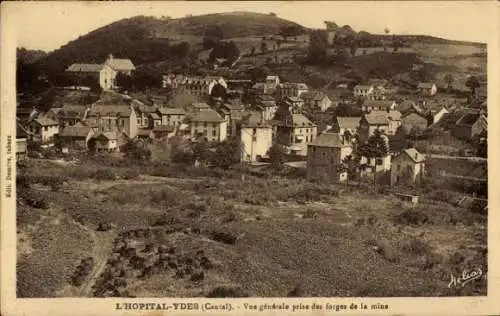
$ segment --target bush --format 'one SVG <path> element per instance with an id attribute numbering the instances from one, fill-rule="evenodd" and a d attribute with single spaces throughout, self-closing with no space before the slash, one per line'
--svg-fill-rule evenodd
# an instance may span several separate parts
<path id="1" fill-rule="evenodd" d="M 248 293 L 244 292 L 241 288 L 237 287 L 223 286 L 218 286 L 209 292 L 206 296 L 206 297 L 211 298 L 224 298 L 229 297 L 236 298 L 245 297 L 249 297 Z"/>
<path id="2" fill-rule="evenodd" d="M 422 225 L 428 222 L 429 220 L 428 216 L 422 211 L 417 209 L 407 209 L 401 213 L 394 216 L 394 222 L 398 224 L 407 225 Z"/>
<path id="3" fill-rule="evenodd" d="M 216 241 L 228 244 L 235 244 L 238 238 L 237 236 L 236 236 L 232 233 L 219 232 L 215 232 L 213 233 L 212 234 L 212 239 Z"/>
<path id="4" fill-rule="evenodd" d="M 97 169 L 93 175 L 93 177 L 94 179 L 99 181 L 106 180 L 116 180 L 116 176 L 114 172 L 110 169 Z"/>
<path id="5" fill-rule="evenodd" d="M 402 244 L 401 249 L 407 253 L 414 255 L 420 256 L 423 255 L 431 255 L 431 250 L 428 244 L 427 243 L 415 238 L 411 238 L 411 239 L 406 241 Z"/>

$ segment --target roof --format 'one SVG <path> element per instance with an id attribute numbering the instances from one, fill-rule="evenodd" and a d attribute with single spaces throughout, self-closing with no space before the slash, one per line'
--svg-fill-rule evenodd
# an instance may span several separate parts
<path id="1" fill-rule="evenodd" d="M 310 100 L 321 101 L 324 97 L 329 98 L 326 94 L 320 91 L 307 91 L 309 92 L 305 92 L 300 95 L 300 98 L 304 100 Z"/>
<path id="2" fill-rule="evenodd" d="M 78 126 L 68 126 L 63 129 L 59 134 L 60 137 L 87 137 L 91 129 L 90 127 L 82 125 Z"/>
<path id="3" fill-rule="evenodd" d="M 262 116 L 260 112 L 249 112 L 251 113 L 247 113 L 246 117 L 242 119 L 242 127 L 259 128 L 269 128 L 272 126 L 267 122 L 262 120 Z"/>
<path id="4" fill-rule="evenodd" d="M 118 137 L 117 132 L 102 132 L 95 138 L 105 138 L 109 140 L 114 140 L 118 139 Z"/>
<path id="5" fill-rule="evenodd" d="M 357 129 L 359 126 L 359 122 L 360 124 L 361 117 L 336 117 L 336 120 L 340 128 L 349 129 Z"/>
<path id="6" fill-rule="evenodd" d="M 99 72 L 104 68 L 104 64 L 92 64 L 78 63 L 74 63 L 68 67 L 66 71 L 75 72 Z"/>
<path id="7" fill-rule="evenodd" d="M 411 160 L 412 160 L 416 163 L 420 163 L 425 161 L 425 156 L 417 151 L 415 148 L 408 148 L 410 149 L 406 149 L 400 154 L 404 154 L 403 153 L 409 156 Z M 400 156 L 399 154 L 396 158 Z"/>
<path id="8" fill-rule="evenodd" d="M 185 115 L 186 113 L 186 111 L 182 108 L 159 108 L 158 111 L 163 115 Z"/>
<path id="9" fill-rule="evenodd" d="M 224 122 L 224 119 L 214 110 L 210 109 L 210 110 L 203 111 L 195 114 L 191 117 L 191 121 L 194 122 L 208 122 L 219 123 Z"/>
<path id="10" fill-rule="evenodd" d="M 223 105 L 225 107 L 231 111 L 234 110 L 244 110 L 245 108 L 245 106 L 243 104 L 239 103 L 227 103 Z"/>
<path id="11" fill-rule="evenodd" d="M 304 89 L 308 89 L 308 86 L 304 83 L 292 83 L 286 82 L 288 83 L 282 83 L 281 86 L 283 89 L 284 87 L 291 88 Z"/>
<path id="12" fill-rule="evenodd" d="M 195 108 L 207 108 L 207 109 L 211 107 L 206 103 L 204 102 L 196 102 L 191 105 Z"/>
<path id="13" fill-rule="evenodd" d="M 363 106 L 370 107 L 382 108 L 384 109 L 389 108 L 395 103 L 394 101 L 386 100 L 365 100 L 363 104 Z"/>
<path id="14" fill-rule="evenodd" d="M 368 89 L 368 90 L 374 87 L 371 85 L 357 85 L 353 88 L 356 89 Z"/>
<path id="15" fill-rule="evenodd" d="M 300 98 L 291 96 L 289 96 L 285 99 L 288 100 L 289 100 L 293 102 L 298 102 L 302 101 Z"/>
<path id="16" fill-rule="evenodd" d="M 58 125 L 58 122 L 55 121 L 50 118 L 42 116 L 40 116 L 33 121 L 36 122 L 42 126 L 47 126 Z"/>
<path id="17" fill-rule="evenodd" d="M 153 129 L 154 132 L 164 131 L 167 132 L 171 132 L 175 130 L 175 127 L 171 125 L 158 125 L 160 126 L 155 126 Z"/>
<path id="18" fill-rule="evenodd" d="M 388 120 L 389 113 L 386 111 L 371 111 L 371 112 L 364 115 L 364 117 L 369 124 L 372 125 L 388 125 L 389 123 L 389 118 Z"/>
<path id="19" fill-rule="evenodd" d="M 129 71 L 134 70 L 136 69 L 134 65 L 130 59 L 120 59 L 116 58 L 112 57 L 114 58 L 109 58 L 106 62 L 110 67 L 118 71 Z"/>
<path id="20" fill-rule="evenodd" d="M 104 115 L 124 117 L 129 117 L 131 114 L 132 110 L 130 106 L 126 105 L 108 105 L 101 104 L 97 105 L 94 105 L 90 110 L 88 114 L 88 116 L 95 116 Z"/>
<path id="21" fill-rule="evenodd" d="M 307 126 L 318 126 L 312 122 L 306 117 L 302 114 L 292 114 L 293 125 L 296 127 Z"/>
<path id="22" fill-rule="evenodd" d="M 161 120 L 161 117 L 156 113 L 150 113 L 149 116 L 151 116 L 152 119 L 157 120 Z"/>
<path id="23" fill-rule="evenodd" d="M 434 83 L 426 82 L 422 82 L 420 83 L 419 83 L 417 87 L 420 88 L 427 89 L 431 89 L 433 87 Z"/>
<path id="24" fill-rule="evenodd" d="M 312 142 L 309 146 L 326 147 L 338 148 L 345 147 L 349 147 L 350 145 L 348 143 L 344 143 L 342 137 L 337 133 L 324 132 L 324 133 L 319 134 Z"/>
<path id="25" fill-rule="evenodd" d="M 472 125 L 480 118 L 480 114 L 478 113 L 467 113 L 461 117 L 456 123 L 458 125 Z"/>

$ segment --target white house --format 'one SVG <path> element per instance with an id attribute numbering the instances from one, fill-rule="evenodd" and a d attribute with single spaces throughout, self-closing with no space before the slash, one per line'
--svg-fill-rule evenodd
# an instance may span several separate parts
<path id="1" fill-rule="evenodd" d="M 425 156 L 417 151 L 415 148 L 411 148 L 403 151 L 398 155 L 392 159 L 391 174 L 391 185 L 395 185 L 404 184 L 409 185 L 421 181 L 425 171 Z"/>
<path id="2" fill-rule="evenodd" d="M 375 88 L 371 85 L 356 85 L 353 90 L 353 93 L 355 97 L 366 97 L 372 93 L 374 89 Z"/>
<path id="3" fill-rule="evenodd" d="M 91 83 L 87 81 L 93 80 L 100 85 L 103 90 L 107 90 L 112 89 L 115 85 L 115 81 L 117 73 L 113 68 L 106 64 L 84 64 L 76 63 L 69 66 L 66 70 L 66 72 L 71 74 L 73 78 L 77 81 L 77 84 L 85 86 Z"/>
<path id="4" fill-rule="evenodd" d="M 273 142 L 272 135 L 272 126 L 266 123 L 261 112 L 252 112 L 251 115 L 242 120 L 240 138 L 242 146 L 242 160 L 250 162 L 257 161 L 261 157 L 267 154 L 268 151 L 271 147 Z"/>

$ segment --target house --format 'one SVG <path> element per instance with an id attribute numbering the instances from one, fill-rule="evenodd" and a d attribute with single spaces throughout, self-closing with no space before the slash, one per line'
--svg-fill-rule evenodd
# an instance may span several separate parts
<path id="1" fill-rule="evenodd" d="M 280 98 L 291 97 L 299 97 L 304 93 L 308 92 L 309 90 L 308 86 L 304 83 L 283 83 L 279 85 L 278 86 L 278 94 Z"/>
<path id="2" fill-rule="evenodd" d="M 19 119 L 16 119 L 16 161 L 18 162 L 27 159 L 28 148 L 27 147 L 27 141 L 29 134 L 29 132 L 22 125 Z"/>
<path id="3" fill-rule="evenodd" d="M 354 97 L 360 98 L 364 98 L 366 97 L 373 92 L 374 88 L 372 85 L 356 85 L 353 90 Z"/>
<path id="4" fill-rule="evenodd" d="M 240 127 L 240 139 L 242 146 L 242 157 L 243 161 L 253 162 L 266 155 L 271 147 L 273 142 L 272 135 L 272 126 L 264 120 L 262 113 L 257 112 L 253 112 L 242 119 Z"/>
<path id="5" fill-rule="evenodd" d="M 395 101 L 385 100 L 375 100 L 367 99 L 366 101 L 365 99 L 361 107 L 362 111 L 385 110 L 386 111 L 395 109 L 397 105 Z"/>
<path id="6" fill-rule="evenodd" d="M 417 88 L 419 91 L 421 95 L 428 96 L 432 96 L 436 94 L 437 92 L 437 87 L 435 83 L 423 82 L 418 84 Z"/>
<path id="7" fill-rule="evenodd" d="M 40 116 L 31 122 L 30 121 L 28 130 L 33 137 L 33 141 L 41 142 L 42 144 L 51 143 L 54 141 L 54 137 L 59 133 L 59 123 L 47 117 Z"/>
<path id="8" fill-rule="evenodd" d="M 58 136 L 58 142 L 64 152 L 70 149 L 75 150 L 84 150 L 88 148 L 88 144 L 91 138 L 95 136 L 95 130 L 88 126 L 79 123 L 72 126 L 67 126 L 63 128 L 60 132 Z"/>
<path id="9" fill-rule="evenodd" d="M 368 140 L 369 137 L 374 134 L 375 130 L 379 130 L 383 132 L 388 135 L 394 135 L 401 124 L 401 113 L 397 111 L 382 111 L 373 111 L 362 116 L 360 121 L 358 133 L 360 142 L 363 143 Z"/>
<path id="10" fill-rule="evenodd" d="M 221 115 L 214 110 L 210 109 L 209 110 L 201 111 L 193 114 L 190 120 L 190 126 L 191 138 L 194 139 L 201 137 L 205 138 L 208 141 L 215 141 L 219 142 L 224 141 L 227 137 L 227 123 L 225 119 L 220 116 Z"/>
<path id="11" fill-rule="evenodd" d="M 266 84 L 274 86 L 274 88 L 278 88 L 277 87 L 280 83 L 280 81 L 279 76 L 275 75 L 267 75 L 265 81 Z"/>
<path id="12" fill-rule="evenodd" d="M 137 124 L 138 128 L 150 128 L 152 124 L 150 122 L 150 114 L 155 113 L 159 110 L 156 107 L 152 106 L 146 105 L 139 101 L 137 101 L 133 106 L 134 111 L 135 109 L 137 120 Z"/>
<path id="13" fill-rule="evenodd" d="M 416 112 L 406 112 L 408 113 L 402 115 L 401 118 L 402 125 L 405 129 L 409 131 L 413 129 L 419 130 L 421 131 L 425 130 L 428 126 L 428 118 L 424 115 L 420 113 Z"/>
<path id="14" fill-rule="evenodd" d="M 236 93 L 243 94 L 249 91 L 249 90 L 252 86 L 252 82 L 251 80 L 243 79 L 229 79 L 227 80 L 228 94 L 232 93 Z"/>
<path id="15" fill-rule="evenodd" d="M 105 90 L 109 90 L 115 87 L 115 81 L 117 74 L 117 72 L 107 64 L 84 64 L 76 63 L 69 66 L 66 70 L 66 72 L 69 73 L 77 85 L 85 86 L 94 83 L 98 83 L 101 88 Z"/>
<path id="16" fill-rule="evenodd" d="M 324 93 L 319 91 L 315 91 L 313 92 L 305 92 L 301 94 L 300 98 L 304 101 L 304 105 L 314 108 L 318 108 L 323 112 L 330 108 L 332 106 L 332 102 L 330 98 Z"/>
<path id="17" fill-rule="evenodd" d="M 45 115 L 59 122 L 60 126 L 64 127 L 67 126 L 72 126 L 76 124 L 85 120 L 88 112 L 88 106 L 82 105 L 65 104 L 60 108 L 51 108 Z"/>
<path id="18" fill-rule="evenodd" d="M 129 76 L 133 73 L 131 72 L 136 69 L 134 65 L 130 59 L 122 59 L 116 58 L 111 54 L 110 54 L 105 62 L 105 64 L 109 66 L 118 73 L 121 73 Z"/>
<path id="19" fill-rule="evenodd" d="M 403 114 L 407 113 L 405 112 L 413 111 L 418 108 L 415 102 L 411 100 L 404 100 L 398 103 L 397 102 L 395 109 Z"/>
<path id="20" fill-rule="evenodd" d="M 319 134 L 308 146 L 307 151 L 307 180 L 316 180 L 328 182 L 341 182 L 347 180 L 347 173 L 340 170 L 343 161 L 347 156 L 351 155 L 353 150 L 350 144 L 341 134 L 327 132 Z"/>
<path id="21" fill-rule="evenodd" d="M 355 135 L 357 133 L 359 126 L 361 118 L 362 117 L 336 117 L 333 121 L 332 128 L 332 132 L 337 133 L 342 136 L 343 136 L 346 131 L 350 131 L 348 132 L 352 135 Z"/>
<path id="22" fill-rule="evenodd" d="M 138 123 L 138 118 L 136 112 L 132 106 L 124 104 L 117 105 L 99 104 L 94 104 L 89 110 L 85 121 L 86 125 L 96 128 L 98 132 L 110 132 L 115 131 L 125 133 L 128 137 L 132 139 L 136 137 L 139 124 Z"/>
<path id="23" fill-rule="evenodd" d="M 422 179 L 425 172 L 425 156 L 417 151 L 414 147 L 403 151 L 392 159 L 391 174 L 391 186 L 400 185 L 408 185 L 420 182 Z"/>
<path id="24" fill-rule="evenodd" d="M 284 102 L 278 109 L 271 123 L 275 128 L 275 135 L 273 140 L 279 139 L 280 142 L 284 142 L 290 145 L 290 149 L 293 153 L 306 155 L 307 149 L 307 144 L 315 138 L 317 134 L 317 125 L 312 122 L 302 114 L 292 114 L 290 109 Z"/>
<path id="25" fill-rule="evenodd" d="M 148 114 L 148 127 L 149 129 L 153 129 L 155 127 L 162 125 L 162 118 L 156 112 L 152 112 Z"/>
<path id="26" fill-rule="evenodd" d="M 168 108 L 162 107 L 158 109 L 158 113 L 161 117 L 161 125 L 167 125 L 180 126 L 184 120 L 186 116 L 186 111 L 182 108 Z"/>
<path id="27" fill-rule="evenodd" d="M 144 141 L 148 141 L 154 139 L 154 135 L 152 130 L 148 128 L 140 128 L 138 129 L 137 138 Z"/>
<path id="28" fill-rule="evenodd" d="M 115 152 L 119 151 L 121 138 L 122 136 L 120 132 L 112 131 L 102 132 L 90 140 L 89 147 L 94 147 L 97 152 Z"/>
<path id="29" fill-rule="evenodd" d="M 452 135 L 455 137 L 466 140 L 470 139 L 482 133 L 487 131 L 487 119 L 482 111 L 471 111 L 464 114 L 455 124 L 452 130 Z"/>

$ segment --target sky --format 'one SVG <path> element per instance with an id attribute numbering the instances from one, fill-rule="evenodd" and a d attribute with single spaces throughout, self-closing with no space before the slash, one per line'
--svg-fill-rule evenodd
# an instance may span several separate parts
<path id="1" fill-rule="evenodd" d="M 373 33 L 383 33 L 386 27 L 394 34 L 407 34 L 430 35 L 457 40 L 484 42 L 490 41 L 495 33 L 498 8 L 493 1 L 445 1 L 379 1 L 261 1 L 191 2 L 171 1 L 89 2 L 85 1 L 51 2 L 11 2 L 3 4 L 3 9 L 7 8 L 12 24 L 11 28 L 16 34 L 18 45 L 30 49 L 38 49 L 49 51 L 56 49 L 70 41 L 93 30 L 118 20 L 138 15 L 182 17 L 188 14 L 196 15 L 221 12 L 246 11 L 265 13 L 274 12 L 280 17 L 313 28 L 323 28 L 325 20 L 333 21 L 339 25 L 349 25 L 356 31 L 364 30 Z"/>

